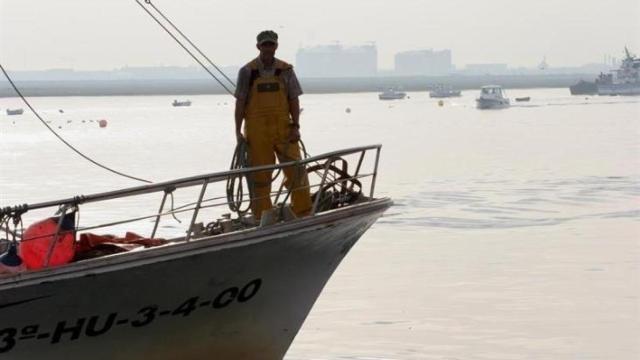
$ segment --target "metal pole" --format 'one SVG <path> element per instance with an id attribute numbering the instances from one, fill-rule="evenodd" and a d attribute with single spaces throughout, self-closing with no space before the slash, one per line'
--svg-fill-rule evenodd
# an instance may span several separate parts
<path id="1" fill-rule="evenodd" d="M 61 209 L 61 214 L 58 220 L 58 222 L 55 234 L 53 239 L 50 243 L 44 265 L 45 268 L 49 266 L 50 259 L 53 253 L 53 251 L 59 239 L 59 235 L 68 207 L 64 205 Z"/>
<path id="2" fill-rule="evenodd" d="M 357 178 L 358 175 L 366 152 L 364 149 L 361 153 L 356 169 L 354 175 L 352 176 L 354 179 Z M 353 181 L 347 190 L 352 191 L 354 185 Z"/>
<path id="3" fill-rule="evenodd" d="M 325 164 L 323 176 L 317 193 L 316 194 L 316 199 L 315 199 L 311 213 L 311 215 L 315 215 L 319 201 L 323 193 L 323 189 L 326 179 L 328 172 L 328 170 L 330 166 L 334 160 L 333 158 L 328 158 Z"/>
<path id="4" fill-rule="evenodd" d="M 168 197 L 169 192 L 165 191 L 163 196 L 156 220 L 150 238 L 153 239 L 156 233 L 160 221 L 161 215 L 163 211 L 164 205 L 166 201 L 167 195 Z"/>
<path id="5" fill-rule="evenodd" d="M 188 228 L 187 229 L 187 233 L 185 241 L 188 242 L 190 241 L 191 235 L 192 230 L 198 215 L 199 209 L 200 211 L 202 201 L 204 197 L 208 183 L 208 179 L 204 179 L 203 185 L 199 197 L 198 201 L 195 207 L 191 222 Z"/>
<path id="6" fill-rule="evenodd" d="M 378 166 L 379 162 L 380 152 L 381 149 L 378 147 L 376 151 L 376 155 L 374 168 L 374 172 L 372 178 L 372 182 L 370 192 L 370 198 L 373 198 L 374 194 L 375 185 L 378 171 Z"/>

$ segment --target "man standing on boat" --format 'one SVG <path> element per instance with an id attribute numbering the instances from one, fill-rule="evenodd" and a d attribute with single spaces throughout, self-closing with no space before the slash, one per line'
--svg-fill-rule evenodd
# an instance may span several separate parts
<path id="1" fill-rule="evenodd" d="M 274 57 L 278 44 L 278 36 L 275 32 L 268 30 L 257 34 L 257 46 L 259 56 L 240 69 L 237 79 L 235 117 L 235 129 L 238 142 L 247 141 L 250 166 L 270 165 L 275 163 L 276 155 L 280 163 L 302 159 L 298 143 L 300 139 L 299 126 L 300 107 L 298 98 L 303 92 L 291 65 Z M 292 190 L 291 199 L 293 212 L 298 216 L 307 215 L 312 207 L 307 175 L 304 166 L 283 168 L 285 176 L 285 186 Z M 263 211 L 273 208 L 270 196 L 272 171 L 263 171 L 254 174 L 251 208 L 255 218 L 260 219 Z M 244 120 L 244 136 L 241 130 Z"/>

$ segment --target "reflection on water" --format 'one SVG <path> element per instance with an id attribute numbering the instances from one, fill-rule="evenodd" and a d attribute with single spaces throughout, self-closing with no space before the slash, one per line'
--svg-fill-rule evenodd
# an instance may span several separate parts
<path id="1" fill-rule="evenodd" d="M 396 204 L 356 245 L 326 287 L 291 348 L 286 359 L 631 359 L 640 354 L 640 225 L 640 100 L 636 97 L 570 97 L 566 89 L 522 89 L 509 91 L 510 98 L 530 96 L 531 102 L 498 111 L 475 110 L 476 92 L 464 91 L 462 97 L 445 101 L 442 107 L 426 93 L 410 93 L 410 99 L 390 103 L 379 101 L 376 94 L 304 95 L 301 133 L 310 152 L 314 154 L 355 145 L 382 143 L 381 171 L 376 188 L 379 196 L 391 196 Z M 139 97 L 33 98 L 32 103 L 62 136 L 93 158 L 126 173 L 157 181 L 226 169 L 234 146 L 232 103 L 224 96 L 194 96 L 190 108 L 172 108 L 172 96 Z M 10 118 L 0 114 L 0 206 L 56 199 L 138 184 L 95 168 L 66 149 L 29 114 Z M 140 202 L 120 202 L 117 214 L 87 208 L 82 217 L 86 221 L 138 212 L 150 204 L 155 211 L 159 199 L 151 197 Z M 21 107 L 17 99 L 0 99 L 0 108 Z M 177 196 L 176 206 L 193 201 L 193 196 Z M 109 127 L 102 129 L 90 120 L 108 119 Z M 161 225 L 165 232 L 177 228 L 169 219 Z M 139 225 L 142 232 L 150 226 L 149 222 Z"/>

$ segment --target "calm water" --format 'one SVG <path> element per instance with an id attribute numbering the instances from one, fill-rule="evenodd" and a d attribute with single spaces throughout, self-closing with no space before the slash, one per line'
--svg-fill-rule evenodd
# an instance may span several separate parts
<path id="1" fill-rule="evenodd" d="M 570 97 L 566 89 L 511 90 L 510 97 L 531 96 L 532 100 L 505 110 L 479 111 L 474 108 L 474 92 L 467 91 L 462 98 L 447 100 L 442 108 L 425 93 L 411 93 L 405 101 L 381 102 L 376 94 L 308 95 L 303 96 L 302 136 L 312 155 L 343 147 L 376 143 L 384 144 L 377 193 L 394 198 L 396 205 L 360 240 L 329 282 L 290 350 L 287 359 L 628 359 L 640 357 L 640 97 Z M 191 108 L 171 108 L 172 96 L 149 97 L 33 98 L 33 104 L 60 134 L 88 155 L 121 171 L 156 181 L 227 169 L 234 143 L 232 98 L 223 96 L 193 96 Z M 0 206 L 48 200 L 136 185 L 90 165 L 58 142 L 31 114 L 7 117 L 3 108 L 23 107 L 17 99 L 0 99 Z M 106 130 L 87 120 L 108 119 Z M 112 214 L 90 212 L 85 216 L 98 219 Z M 137 204 L 123 204 L 124 211 L 135 212 Z"/>

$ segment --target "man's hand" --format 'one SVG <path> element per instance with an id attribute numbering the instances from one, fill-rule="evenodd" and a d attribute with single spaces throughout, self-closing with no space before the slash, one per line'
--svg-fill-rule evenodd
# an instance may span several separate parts
<path id="1" fill-rule="evenodd" d="M 291 127 L 290 130 L 288 138 L 289 143 L 296 143 L 300 140 L 300 136 L 299 129 L 296 127 Z"/>

